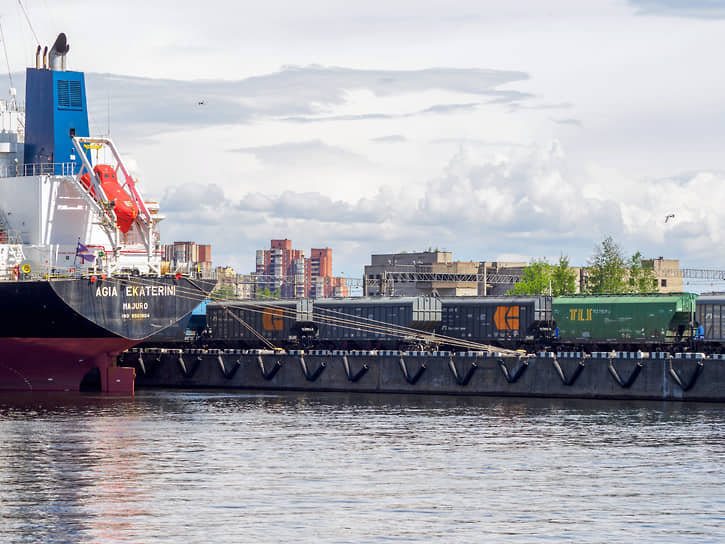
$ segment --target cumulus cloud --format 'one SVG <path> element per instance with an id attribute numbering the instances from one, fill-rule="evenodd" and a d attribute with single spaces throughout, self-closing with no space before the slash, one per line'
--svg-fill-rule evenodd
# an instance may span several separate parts
<path id="1" fill-rule="evenodd" d="M 641 251 L 646 255 L 676 257 L 687 252 L 694 267 L 699 259 L 712 265 L 714 259 L 722 260 L 711 250 L 722 242 L 722 221 L 717 204 L 725 198 L 725 173 L 700 172 L 643 184 L 624 177 L 610 177 L 604 191 L 598 172 L 583 180 L 569 172 L 567 156 L 556 140 L 545 146 L 515 147 L 486 154 L 470 153 L 463 147 L 451 158 L 445 169 L 426 183 L 423 196 L 415 196 L 409 192 L 382 187 L 374 196 L 353 202 L 335 200 L 317 192 L 286 192 L 276 195 L 251 193 L 236 201 L 227 203 L 217 187 L 196 186 L 171 188 L 164 199 L 184 215 L 181 223 L 198 237 L 220 232 L 231 241 L 228 247 L 219 243 L 216 262 L 229 262 L 244 270 L 253 268 L 254 249 L 266 247 L 270 238 L 287 237 L 299 248 L 325 246 L 335 249 L 336 268 L 358 277 L 370 254 L 432 246 L 453 250 L 455 258 L 463 260 L 492 260 L 503 254 L 535 256 L 569 254 L 573 264 L 584 264 L 594 248 L 605 236 L 613 235 L 628 252 Z M 178 204 L 192 200 L 201 205 L 202 212 Z M 207 224 L 210 207 L 216 215 L 216 224 Z M 675 220 L 663 221 L 668 213 L 675 213 Z M 710 195 L 704 204 L 702 194 Z"/>

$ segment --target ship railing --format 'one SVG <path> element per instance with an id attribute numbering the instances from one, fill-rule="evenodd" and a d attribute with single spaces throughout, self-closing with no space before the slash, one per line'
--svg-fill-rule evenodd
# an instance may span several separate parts
<path id="1" fill-rule="evenodd" d="M 26 176 L 48 175 L 69 176 L 74 176 L 80 169 L 78 165 L 72 161 L 67 163 L 32 163 L 23 165 L 23 175 Z"/>

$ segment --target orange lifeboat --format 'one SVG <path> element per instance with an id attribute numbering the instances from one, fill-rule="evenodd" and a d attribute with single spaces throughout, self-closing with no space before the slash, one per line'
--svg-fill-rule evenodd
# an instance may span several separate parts
<path id="1" fill-rule="evenodd" d="M 115 170 L 110 165 L 95 165 L 94 170 L 100 181 L 102 189 L 109 201 L 113 203 L 119 229 L 125 234 L 130 228 L 134 220 L 138 214 L 138 208 L 127 192 L 122 188 L 117 179 Z M 98 198 L 91 184 L 90 174 L 86 172 L 81 176 L 80 180 L 86 189 L 90 189 L 90 192 L 97 200 Z"/>

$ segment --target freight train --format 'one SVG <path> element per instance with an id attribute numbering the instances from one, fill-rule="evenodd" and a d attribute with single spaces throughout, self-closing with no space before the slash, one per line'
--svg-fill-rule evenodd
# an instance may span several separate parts
<path id="1" fill-rule="evenodd" d="M 243 301 L 210 303 L 207 307 L 207 322 L 209 339 L 215 346 L 249 348 L 274 346 L 284 348 L 313 347 L 317 349 L 383 349 L 422 348 L 426 345 L 470 347 L 483 343 L 515 348 L 532 347 L 552 334 L 550 297 L 380 297 L 307 300 Z"/>
<path id="2" fill-rule="evenodd" d="M 716 353 L 725 351 L 725 295 L 698 296 L 690 293 L 673 294 L 534 296 L 477 297 L 380 297 L 280 300 L 249 300 L 210 302 L 206 309 L 206 327 L 196 337 L 197 342 L 207 347 L 248 349 L 263 348 L 299 349 L 441 349 L 464 350 L 484 345 L 531 351 L 549 350 L 572 351 L 672 351 L 693 350 Z M 157 345 L 171 345 L 168 339 L 151 339 Z"/>

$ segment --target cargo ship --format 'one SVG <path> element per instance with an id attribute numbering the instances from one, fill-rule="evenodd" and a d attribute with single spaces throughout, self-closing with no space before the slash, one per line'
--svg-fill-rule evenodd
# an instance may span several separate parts
<path id="1" fill-rule="evenodd" d="M 14 88 L 0 104 L 0 347 L 0 390 L 133 392 L 133 374 L 115 365 L 118 353 L 178 323 L 206 298 L 216 282 L 187 274 L 162 272 L 159 222 L 163 219 L 157 203 L 144 200 L 111 138 L 90 138 L 84 72 L 65 70 L 69 46 L 65 34 L 60 34 L 52 47 L 36 48 L 35 67 L 26 68 L 25 108 L 17 104 Z"/>

